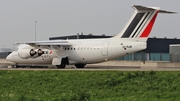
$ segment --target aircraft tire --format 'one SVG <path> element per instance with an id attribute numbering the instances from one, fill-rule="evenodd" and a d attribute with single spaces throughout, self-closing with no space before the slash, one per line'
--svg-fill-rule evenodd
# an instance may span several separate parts
<path id="1" fill-rule="evenodd" d="M 84 68 L 85 66 L 85 64 L 75 64 L 76 68 Z"/>
<path id="2" fill-rule="evenodd" d="M 67 66 L 64 64 L 60 64 L 62 65 L 56 65 L 57 68 L 65 68 Z"/>
<path id="3" fill-rule="evenodd" d="M 19 68 L 19 66 L 17 65 L 15 65 L 15 68 Z"/>

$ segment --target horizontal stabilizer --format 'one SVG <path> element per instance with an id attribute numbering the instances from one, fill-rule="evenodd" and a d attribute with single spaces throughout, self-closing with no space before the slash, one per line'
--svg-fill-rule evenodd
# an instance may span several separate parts
<path id="1" fill-rule="evenodd" d="M 167 13 L 172 14 L 176 14 L 178 12 L 173 12 L 164 10 L 160 10 L 159 13 Z"/>
<path id="2" fill-rule="evenodd" d="M 133 5 L 132 7 L 137 10 L 142 11 L 151 11 L 159 9 L 158 7 L 148 7 L 140 5 Z M 159 13 L 167 13 L 172 14 L 177 12 L 173 12 L 164 10 L 159 10 Z"/>

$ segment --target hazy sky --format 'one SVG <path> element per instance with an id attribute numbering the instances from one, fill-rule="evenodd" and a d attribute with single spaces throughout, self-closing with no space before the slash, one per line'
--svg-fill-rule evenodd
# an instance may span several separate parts
<path id="1" fill-rule="evenodd" d="M 59 36 L 74 35 L 82 32 L 85 34 L 91 33 L 95 35 L 99 35 L 103 34 L 108 35 L 114 35 L 120 32 L 127 22 L 134 11 L 131 7 L 131 5 L 135 4 L 155 7 L 159 7 L 164 10 L 166 10 L 178 12 L 178 14 L 159 14 L 157 18 L 156 22 L 150 35 L 150 37 L 154 37 L 154 36 L 162 38 L 164 37 L 173 38 L 175 37 L 180 38 L 180 30 L 179 32 L 180 26 L 180 0 L 136 0 L 0 0 L 0 35 L 1 33 L 0 41 L 0 48 L 5 47 L 9 47 L 9 48 L 13 47 L 13 43 L 16 42 L 31 41 L 35 40 L 35 21 L 37 21 L 36 25 L 37 41 L 44 40 L 48 40 L 49 37 L 55 36 Z"/>

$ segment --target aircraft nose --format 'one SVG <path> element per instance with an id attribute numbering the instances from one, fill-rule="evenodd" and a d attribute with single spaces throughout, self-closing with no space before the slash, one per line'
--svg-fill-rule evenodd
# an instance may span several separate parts
<path id="1" fill-rule="evenodd" d="M 12 53 L 10 53 L 6 58 L 6 60 L 12 61 Z"/>

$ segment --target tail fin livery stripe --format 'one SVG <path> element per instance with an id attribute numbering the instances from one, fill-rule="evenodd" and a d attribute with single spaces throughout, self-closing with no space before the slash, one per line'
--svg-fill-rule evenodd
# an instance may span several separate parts
<path id="1" fill-rule="evenodd" d="M 145 13 L 145 16 L 143 20 L 142 20 L 137 28 L 136 30 L 135 28 L 134 34 L 132 34 L 131 38 L 133 38 L 136 34 L 139 29 L 147 17 L 148 17 L 149 13 L 149 11 L 146 15 Z"/>
<path id="2" fill-rule="evenodd" d="M 149 15 L 145 18 L 147 19 L 143 19 L 145 20 L 143 21 L 141 26 L 140 27 L 139 31 L 135 34 L 135 38 L 139 37 L 140 35 L 143 31 L 144 28 L 145 30 L 145 26 L 147 26 L 148 21 L 153 17 L 151 16 L 155 13 L 153 12 L 149 12 Z"/>
<path id="3" fill-rule="evenodd" d="M 143 32 L 140 37 L 148 37 L 149 33 L 150 33 L 153 26 L 156 18 L 159 11 L 158 10 L 152 19 L 149 23 L 146 28 Z"/>
<path id="4" fill-rule="evenodd" d="M 130 36 L 134 29 L 142 18 L 145 13 L 137 13 L 133 20 L 132 21 L 129 26 L 126 30 L 122 36 L 122 38 L 126 38 Z"/>

